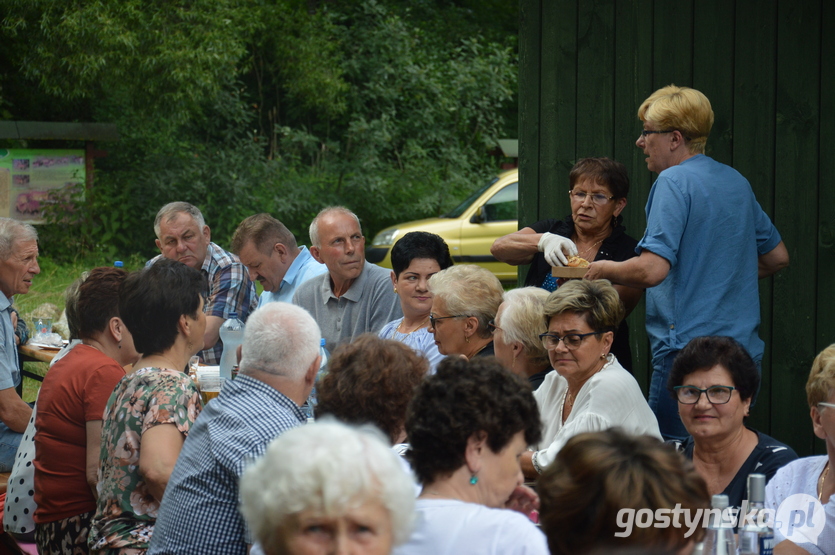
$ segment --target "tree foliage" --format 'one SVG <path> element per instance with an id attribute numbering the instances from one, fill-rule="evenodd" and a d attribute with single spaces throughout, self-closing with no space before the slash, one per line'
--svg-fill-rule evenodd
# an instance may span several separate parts
<path id="1" fill-rule="evenodd" d="M 122 140 L 106 145 L 109 155 L 97 161 L 95 188 L 75 192 L 72 209 L 56 209 L 50 218 L 61 224 L 49 238 L 75 251 L 149 252 L 154 248 L 151 222 L 158 207 L 171 200 L 186 200 L 201 207 L 217 241 L 225 242 L 241 219 L 257 211 L 271 212 L 306 242 L 308 221 L 324 206 L 343 203 L 359 213 L 368 235 L 388 224 L 445 212 L 495 170 L 488 153 L 503 132 L 516 89 L 515 41 L 488 40 L 476 31 L 479 19 L 467 0 L 442 8 L 429 2 L 409 2 L 372 0 L 316 3 L 299 0 L 143 0 L 80 0 L 66 4 L 40 0 L 1 0 L 0 52 L 12 62 L 0 72 L 0 119 L 115 122 Z M 457 38 L 447 21 L 469 21 Z M 503 35 L 493 28 L 487 36 Z"/>

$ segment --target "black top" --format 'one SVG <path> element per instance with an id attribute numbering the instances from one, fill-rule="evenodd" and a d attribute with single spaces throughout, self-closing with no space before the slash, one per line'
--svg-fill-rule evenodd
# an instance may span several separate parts
<path id="1" fill-rule="evenodd" d="M 747 476 L 753 473 L 765 474 L 767 483 L 780 468 L 798 458 L 792 448 L 762 433 L 752 430 L 758 435 L 758 444 L 743 464 L 730 483 L 722 493 L 728 496 L 730 507 L 740 507 L 743 500 L 747 498 Z M 692 460 L 693 456 L 694 442 L 693 437 L 689 437 L 681 446 L 681 450 L 687 458 Z"/>
<path id="2" fill-rule="evenodd" d="M 473 356 L 473 358 L 477 357 L 490 356 L 495 356 L 494 349 L 494 344 L 492 339 L 488 344 Z"/>
<path id="3" fill-rule="evenodd" d="M 610 236 L 603 240 L 594 261 L 602 260 L 623 261 L 638 255 L 635 251 L 638 241 L 626 234 L 625 229 L 621 222 L 623 217 L 618 216 L 615 226 Z M 620 325 L 615 334 L 611 351 L 626 370 L 632 373 L 632 357 L 629 342 L 629 331 L 625 319 Z M 570 215 L 565 220 L 550 219 L 540 221 L 530 226 L 536 233 L 550 232 L 570 239 L 574 233 L 574 223 Z M 537 251 L 532 261 L 524 285 L 541 287 L 545 279 L 551 272 L 551 267 L 546 261 L 543 253 Z"/>

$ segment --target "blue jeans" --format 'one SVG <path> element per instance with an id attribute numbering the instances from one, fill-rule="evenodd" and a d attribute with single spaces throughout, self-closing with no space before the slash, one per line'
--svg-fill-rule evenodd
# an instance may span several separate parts
<path id="1" fill-rule="evenodd" d="M 0 422 L 0 472 L 11 472 L 17 451 L 23 435 L 22 433 L 15 432 L 8 428 L 4 423 Z"/>
<path id="2" fill-rule="evenodd" d="M 673 362 L 679 351 L 675 351 L 668 354 L 658 362 L 653 361 L 653 370 L 649 393 L 649 406 L 656 416 L 661 434 L 665 441 L 673 440 L 684 441 L 689 435 L 680 419 L 678 411 L 678 404 L 667 390 L 667 383 Z"/>

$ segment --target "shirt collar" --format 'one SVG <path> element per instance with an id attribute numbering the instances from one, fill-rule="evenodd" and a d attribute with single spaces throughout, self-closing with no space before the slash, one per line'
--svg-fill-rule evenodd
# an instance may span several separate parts
<path id="1" fill-rule="evenodd" d="M 298 254 L 287 270 L 282 280 L 279 291 L 285 287 L 285 286 L 293 283 L 301 269 L 312 256 L 307 247 L 301 246 Z"/>

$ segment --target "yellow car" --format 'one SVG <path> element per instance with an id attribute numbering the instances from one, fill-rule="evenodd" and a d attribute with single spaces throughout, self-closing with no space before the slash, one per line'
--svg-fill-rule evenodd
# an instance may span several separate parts
<path id="1" fill-rule="evenodd" d="M 391 269 L 390 251 L 394 243 L 405 234 L 412 231 L 425 231 L 437 234 L 445 240 L 455 263 L 473 263 L 488 269 L 502 281 L 508 282 L 517 280 L 517 268 L 497 261 L 490 253 L 490 248 L 496 239 L 517 230 L 518 168 L 503 173 L 485 186 L 476 191 L 456 208 L 444 216 L 408 222 L 387 228 L 378 233 L 366 250 L 366 260 Z"/>

